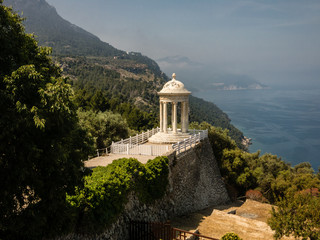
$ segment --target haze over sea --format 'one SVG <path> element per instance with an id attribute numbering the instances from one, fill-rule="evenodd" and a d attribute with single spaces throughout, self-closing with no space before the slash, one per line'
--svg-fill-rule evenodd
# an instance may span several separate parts
<path id="1" fill-rule="evenodd" d="M 271 153 L 277 155 L 294 166 L 299 163 L 309 161 L 316 172 L 320 164 L 320 93 L 319 89 L 294 89 L 272 88 L 274 89 L 260 90 L 220 91 L 218 90 L 204 91 L 193 93 L 196 96 L 215 103 L 219 107 L 228 114 L 233 124 L 243 132 L 245 136 L 252 138 L 252 144 L 249 149 L 251 153 L 261 149 L 261 153 Z"/>

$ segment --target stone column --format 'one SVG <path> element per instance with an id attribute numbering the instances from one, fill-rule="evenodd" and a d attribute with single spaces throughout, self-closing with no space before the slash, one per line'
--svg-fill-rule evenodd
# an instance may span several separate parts
<path id="1" fill-rule="evenodd" d="M 172 130 L 173 132 L 174 120 L 174 105 L 173 107 L 174 103 L 172 101 L 171 104 L 171 120 Z"/>
<path id="2" fill-rule="evenodd" d="M 173 133 L 176 134 L 177 134 L 177 106 L 178 102 L 173 102 L 173 122 L 172 120 L 173 124 L 172 122 L 173 128 Z"/>
<path id="3" fill-rule="evenodd" d="M 184 119 L 185 124 L 185 128 L 186 132 L 188 132 L 189 118 L 189 102 L 187 101 L 186 100 L 185 105 L 184 117 L 185 121 Z"/>
<path id="4" fill-rule="evenodd" d="M 160 132 L 163 132 L 163 103 L 164 102 L 160 101 Z"/>
<path id="5" fill-rule="evenodd" d="M 163 132 L 166 133 L 167 133 L 167 102 L 163 102 Z"/>
<path id="6" fill-rule="evenodd" d="M 186 102 L 182 101 L 184 102 L 181 102 L 181 127 L 182 133 L 186 133 L 187 132 L 186 125 Z"/>

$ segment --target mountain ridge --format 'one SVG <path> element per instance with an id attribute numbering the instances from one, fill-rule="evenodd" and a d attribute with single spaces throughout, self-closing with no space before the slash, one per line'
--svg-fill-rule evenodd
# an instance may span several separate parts
<path id="1" fill-rule="evenodd" d="M 5 4 L 12 7 L 16 11 L 26 18 L 25 21 L 26 31 L 30 33 L 35 33 L 36 37 L 40 45 L 48 46 L 53 48 L 53 54 L 66 55 L 92 55 L 103 56 L 120 55 L 126 52 L 116 49 L 109 44 L 101 41 L 98 37 L 64 19 L 57 13 L 56 9 L 44 0 L 5 0 Z M 73 34 L 72 38 L 70 38 L 69 32 Z"/>
<path id="2" fill-rule="evenodd" d="M 162 72 L 158 64 L 153 60 L 139 53 L 119 50 L 107 43 L 102 42 L 99 38 L 77 26 L 63 19 L 57 12 L 55 8 L 51 6 L 44 0 L 5 0 L 5 5 L 12 5 L 15 11 L 24 13 L 25 21 L 27 32 L 32 32 L 37 35 L 37 39 L 41 45 L 52 47 L 54 60 L 60 65 L 63 70 L 63 75 L 69 78 L 69 82 L 73 87 L 78 97 L 83 99 L 79 102 L 87 102 L 99 96 L 103 96 L 115 101 L 119 104 L 124 103 L 129 103 L 150 114 L 156 119 L 159 113 L 158 98 L 157 93 L 169 78 Z M 215 126 L 229 129 L 231 135 L 240 146 L 244 135 L 230 123 L 230 120 L 226 114 L 214 104 L 195 97 L 190 97 L 190 121 L 206 121 Z"/>

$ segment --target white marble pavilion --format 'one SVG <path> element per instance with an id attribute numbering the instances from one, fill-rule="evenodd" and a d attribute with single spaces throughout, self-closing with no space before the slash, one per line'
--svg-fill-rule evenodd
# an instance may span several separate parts
<path id="1" fill-rule="evenodd" d="M 163 88 L 158 94 L 160 97 L 160 130 L 161 131 L 149 138 L 149 142 L 156 143 L 173 143 L 184 140 L 190 136 L 188 132 L 189 118 L 189 95 L 192 93 L 185 88 L 183 83 L 175 79 L 176 75 L 173 72 L 172 79 L 165 84 Z M 168 105 L 171 104 L 171 122 L 172 128 L 168 128 Z M 178 108 L 180 108 L 181 116 L 181 129 L 177 129 L 178 119 Z"/>

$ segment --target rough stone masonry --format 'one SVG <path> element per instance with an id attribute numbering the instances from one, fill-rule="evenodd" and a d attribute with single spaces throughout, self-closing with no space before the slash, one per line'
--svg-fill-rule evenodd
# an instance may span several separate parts
<path id="1" fill-rule="evenodd" d="M 128 227 L 131 220 L 138 221 L 149 221 L 153 222 L 166 221 L 173 217 L 191 213 L 205 208 L 211 206 L 223 204 L 230 201 L 226 188 L 221 178 L 220 172 L 210 144 L 207 138 L 194 147 L 176 156 L 175 152 L 169 152 L 167 155 L 169 159 L 169 184 L 166 195 L 152 204 L 148 205 L 141 203 L 133 192 L 129 195 L 129 199 L 125 206 L 123 213 L 118 217 L 117 221 L 110 226 L 104 233 L 93 236 L 87 236 L 72 234 L 57 239 L 63 240 L 81 240 L 85 239 L 90 240 L 96 239 L 115 240 L 129 239 L 129 231 Z"/>

